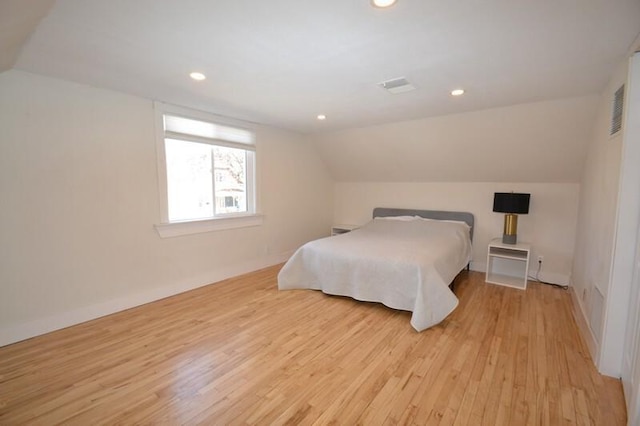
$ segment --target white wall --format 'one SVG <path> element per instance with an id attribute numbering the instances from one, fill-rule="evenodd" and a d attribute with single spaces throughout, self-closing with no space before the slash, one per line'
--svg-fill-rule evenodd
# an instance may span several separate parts
<path id="1" fill-rule="evenodd" d="M 542 254 L 545 259 L 540 274 L 540 279 L 560 284 L 568 284 L 573 259 L 575 232 L 575 219 L 578 211 L 579 184 L 519 183 L 416 183 L 406 182 L 402 183 L 336 183 L 336 191 L 334 221 L 338 223 L 362 224 L 370 220 L 373 207 L 394 207 L 424 209 L 470 211 L 475 217 L 472 269 L 484 271 L 486 266 L 487 243 L 493 238 L 501 237 L 504 218 L 502 214 L 492 212 L 493 193 L 513 191 L 531 193 L 530 214 L 519 216 L 518 240 L 531 243 L 533 260 Z M 537 265 L 534 261 L 530 274 L 535 275 Z"/>
<path id="2" fill-rule="evenodd" d="M 261 212 L 266 216 L 262 226 L 161 239 L 152 226 L 160 221 L 153 104 L 148 100 L 17 71 L 8 71 L 0 75 L 0 278 L 0 345 L 132 306 L 285 260 L 290 252 L 306 241 L 329 233 L 333 198 L 332 181 L 312 146 L 302 136 L 270 128 L 257 126 L 258 183 Z"/>
<path id="3" fill-rule="evenodd" d="M 627 79 L 627 65 L 626 60 L 617 70 L 601 95 L 589 145 L 581 183 L 581 194 L 577 227 L 575 261 L 573 267 L 572 283 L 578 312 L 583 314 L 587 327 L 583 332 L 595 362 L 599 362 L 600 342 L 602 335 L 602 320 L 610 285 L 610 280 L 617 208 L 623 132 L 609 137 L 609 132 L 613 94 Z M 616 374 L 612 371 L 607 371 L 611 376 Z"/>
<path id="4" fill-rule="evenodd" d="M 598 97 L 588 96 L 519 105 L 327 133 L 312 137 L 336 181 L 336 190 L 334 222 L 360 224 L 369 219 L 373 208 L 378 206 L 470 211 L 477 217 L 472 269 L 485 270 L 487 243 L 493 238 L 502 236 L 503 215 L 492 212 L 493 193 L 503 191 L 530 192 L 532 196 L 530 213 L 519 218 L 519 240 L 532 243 L 533 257 L 545 256 L 540 279 L 561 284 L 568 284 L 573 260 L 580 177 Z M 533 262 L 531 273 L 535 274 L 538 262 Z"/>

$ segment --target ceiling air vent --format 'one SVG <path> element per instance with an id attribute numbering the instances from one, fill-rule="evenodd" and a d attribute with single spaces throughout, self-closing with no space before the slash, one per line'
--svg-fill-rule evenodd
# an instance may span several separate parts
<path id="1" fill-rule="evenodd" d="M 620 131 L 622 126 L 623 111 L 624 99 L 624 84 L 615 92 L 613 103 L 611 118 L 610 135 L 614 135 Z"/>
<path id="2" fill-rule="evenodd" d="M 417 89 L 412 85 L 403 77 L 399 77 L 401 78 L 397 78 L 378 83 L 378 85 L 392 94 L 396 94 L 411 91 Z"/>

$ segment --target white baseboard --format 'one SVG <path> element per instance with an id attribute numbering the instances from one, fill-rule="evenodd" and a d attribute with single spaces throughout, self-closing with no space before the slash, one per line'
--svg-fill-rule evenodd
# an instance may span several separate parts
<path id="1" fill-rule="evenodd" d="M 539 275 L 540 281 L 561 285 L 569 285 L 570 281 L 570 277 L 569 275 L 552 272 L 547 272 L 541 271 Z M 482 272 L 486 272 L 486 262 L 477 262 L 471 261 L 471 270 Z M 536 270 L 530 267 L 529 272 L 529 276 L 535 278 Z"/>
<path id="2" fill-rule="evenodd" d="M 486 265 L 483 263 L 471 261 L 469 267 L 471 271 L 484 272 L 486 271 Z"/>
<path id="3" fill-rule="evenodd" d="M 569 275 L 552 272 L 546 271 L 541 271 L 538 277 L 537 277 L 540 281 L 554 284 L 566 286 L 570 285 L 570 277 Z M 530 277 L 536 278 L 536 269 L 530 268 L 529 273 Z"/>
<path id="4" fill-rule="evenodd" d="M 585 341 L 594 364 L 597 366 L 598 362 L 599 346 L 598 342 L 593 333 L 590 326 L 582 304 L 579 299 L 572 286 L 570 286 L 569 290 L 573 307 L 573 314 L 582 336 Z"/>
<path id="5" fill-rule="evenodd" d="M 150 290 L 142 293 L 138 293 L 88 306 L 22 323 L 8 325 L 0 327 L 0 347 L 81 323 L 148 303 L 247 273 L 284 262 L 294 253 L 290 252 L 271 255 L 227 266 L 205 277 L 192 278 L 179 283 Z"/>

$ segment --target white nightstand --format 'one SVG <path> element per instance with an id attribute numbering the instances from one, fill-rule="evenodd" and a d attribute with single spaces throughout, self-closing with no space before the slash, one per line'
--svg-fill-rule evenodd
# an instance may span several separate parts
<path id="1" fill-rule="evenodd" d="M 333 236 L 341 234 L 347 233 L 360 227 L 357 225 L 343 224 L 339 224 L 337 225 L 333 225 L 331 229 L 331 235 Z"/>
<path id="2" fill-rule="evenodd" d="M 529 265 L 531 249 L 529 244 L 525 243 L 509 244 L 503 244 L 501 237 L 493 240 L 488 245 L 486 277 L 486 282 L 496 284 L 517 288 L 522 290 L 526 289 L 528 276 Z"/>

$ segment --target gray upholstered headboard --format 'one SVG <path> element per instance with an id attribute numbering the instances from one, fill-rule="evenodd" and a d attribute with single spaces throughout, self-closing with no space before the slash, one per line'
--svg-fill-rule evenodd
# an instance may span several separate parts
<path id="1" fill-rule="evenodd" d="M 373 209 L 373 217 L 406 216 L 417 216 L 430 219 L 441 220 L 453 220 L 466 222 L 470 227 L 470 234 L 471 240 L 473 240 L 474 220 L 473 214 L 468 212 L 442 211 L 423 210 L 392 208 L 386 208 L 378 207 Z"/>

